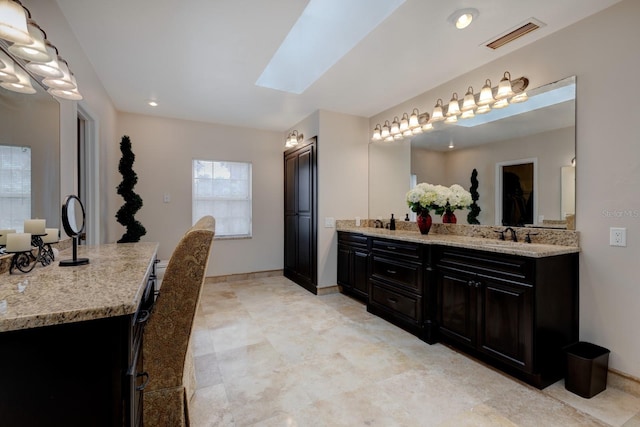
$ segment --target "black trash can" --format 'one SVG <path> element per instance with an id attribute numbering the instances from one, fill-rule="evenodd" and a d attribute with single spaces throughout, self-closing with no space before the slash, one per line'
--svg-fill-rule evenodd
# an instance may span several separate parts
<path id="1" fill-rule="evenodd" d="M 608 361 L 610 350 L 594 344 L 586 342 L 577 342 L 566 347 L 567 372 L 565 380 L 565 387 L 567 390 L 585 398 L 591 398 L 606 389 L 608 366 Z"/>

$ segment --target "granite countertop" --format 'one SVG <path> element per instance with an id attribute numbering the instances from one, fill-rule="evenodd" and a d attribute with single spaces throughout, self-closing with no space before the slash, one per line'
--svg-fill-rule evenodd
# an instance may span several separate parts
<path id="1" fill-rule="evenodd" d="M 431 245 L 439 245 L 481 250 L 489 252 L 508 254 L 535 258 L 539 258 L 579 252 L 581 250 L 576 246 L 570 246 L 506 241 L 502 241 L 497 239 L 492 239 L 459 235 L 434 234 L 423 235 L 415 231 L 395 230 L 367 227 L 338 227 L 338 231 L 344 231 L 362 234 L 363 235 Z"/>
<path id="2" fill-rule="evenodd" d="M 62 251 L 51 265 L 44 267 L 39 264 L 29 273 L 0 274 L 0 300 L 6 300 L 7 304 L 6 312 L 0 314 L 0 332 L 132 314 L 136 311 L 146 285 L 147 278 L 151 271 L 158 247 L 158 243 L 128 243 L 78 247 L 78 258 L 89 258 L 90 264 L 63 268 L 58 265 L 58 260 L 72 258 L 71 250 Z M 18 283 L 24 284 L 27 279 L 28 284 L 22 293 L 18 291 Z"/>

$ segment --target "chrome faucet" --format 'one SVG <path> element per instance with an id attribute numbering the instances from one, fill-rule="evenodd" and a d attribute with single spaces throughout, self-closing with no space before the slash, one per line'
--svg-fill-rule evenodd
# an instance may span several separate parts
<path id="1" fill-rule="evenodd" d="M 511 231 L 511 239 L 513 242 L 517 242 L 517 235 L 515 230 L 511 227 L 507 227 L 503 232 Z"/>

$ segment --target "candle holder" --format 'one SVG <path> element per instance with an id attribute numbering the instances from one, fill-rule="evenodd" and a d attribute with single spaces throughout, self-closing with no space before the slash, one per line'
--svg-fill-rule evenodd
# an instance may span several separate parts
<path id="1" fill-rule="evenodd" d="M 47 234 L 32 234 L 32 246 L 37 247 L 38 249 L 38 254 L 34 258 L 35 263 L 40 262 L 42 266 L 46 266 L 50 264 L 54 260 L 54 256 L 53 251 L 49 243 L 44 243 L 42 237 Z"/>
<path id="2" fill-rule="evenodd" d="M 13 252 L 7 251 L 7 253 L 13 253 L 13 256 L 11 260 L 11 264 L 9 270 L 10 274 L 13 274 L 14 267 L 15 268 L 24 273 L 27 273 L 33 270 L 36 264 L 36 257 L 34 257 L 31 250 L 26 251 Z"/>

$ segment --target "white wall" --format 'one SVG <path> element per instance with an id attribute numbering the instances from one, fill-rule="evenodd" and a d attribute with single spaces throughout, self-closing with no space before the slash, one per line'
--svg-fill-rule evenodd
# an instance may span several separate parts
<path id="1" fill-rule="evenodd" d="M 148 233 L 140 240 L 160 242 L 159 259 L 168 259 L 180 238 L 192 224 L 191 195 L 192 159 L 252 162 L 253 236 L 249 239 L 215 239 L 207 275 L 212 276 L 281 269 L 283 265 L 284 204 L 283 193 L 283 164 L 282 149 L 285 139 L 277 132 L 162 118 L 126 113 L 118 113 L 118 141 L 113 143 L 119 149 L 119 140 L 124 134 L 130 137 L 135 158 L 133 168 L 138 176 L 138 183 L 134 189 L 143 199 L 143 207 L 135 216 L 145 227 Z M 110 242 L 119 239 L 124 232 L 124 228 L 118 224 L 109 235 Z M 115 195 L 116 199 L 112 204 L 117 210 L 124 202 L 120 196 Z M 164 193 L 170 194 L 170 203 L 163 203 Z M 112 166 L 117 170 L 117 163 Z"/>
<path id="2" fill-rule="evenodd" d="M 370 120 L 369 129 L 384 120 L 415 108 L 428 111 L 438 98 L 502 74 L 507 69 L 514 76 L 524 75 L 530 78 L 532 88 L 573 75 L 577 76 L 577 198 L 576 225 L 581 237 L 580 274 L 580 338 L 611 349 L 610 367 L 640 378 L 640 342 L 637 338 L 637 327 L 640 323 L 640 279 L 637 273 L 637 266 L 640 240 L 640 198 L 637 193 L 640 179 L 640 129 L 637 125 L 637 107 L 634 101 L 640 97 L 640 86 L 633 83 L 640 73 L 640 58 L 636 42 L 640 39 L 640 28 L 635 21 L 640 14 L 640 1 L 626 0 L 600 13 L 442 85 L 377 115 Z M 609 227 L 627 227 L 627 248 L 608 246 Z"/>
<path id="3" fill-rule="evenodd" d="M 325 228 L 325 218 L 344 219 L 359 217 L 367 219 L 368 205 L 368 154 L 368 122 L 366 118 L 321 110 L 315 112 L 291 128 L 289 132 L 295 129 L 304 134 L 306 138 L 317 136 L 318 176 L 318 240 L 317 244 L 318 280 L 318 288 L 335 286 L 337 275 L 337 236 L 334 228 Z M 282 135 L 283 141 L 286 135 Z"/>

